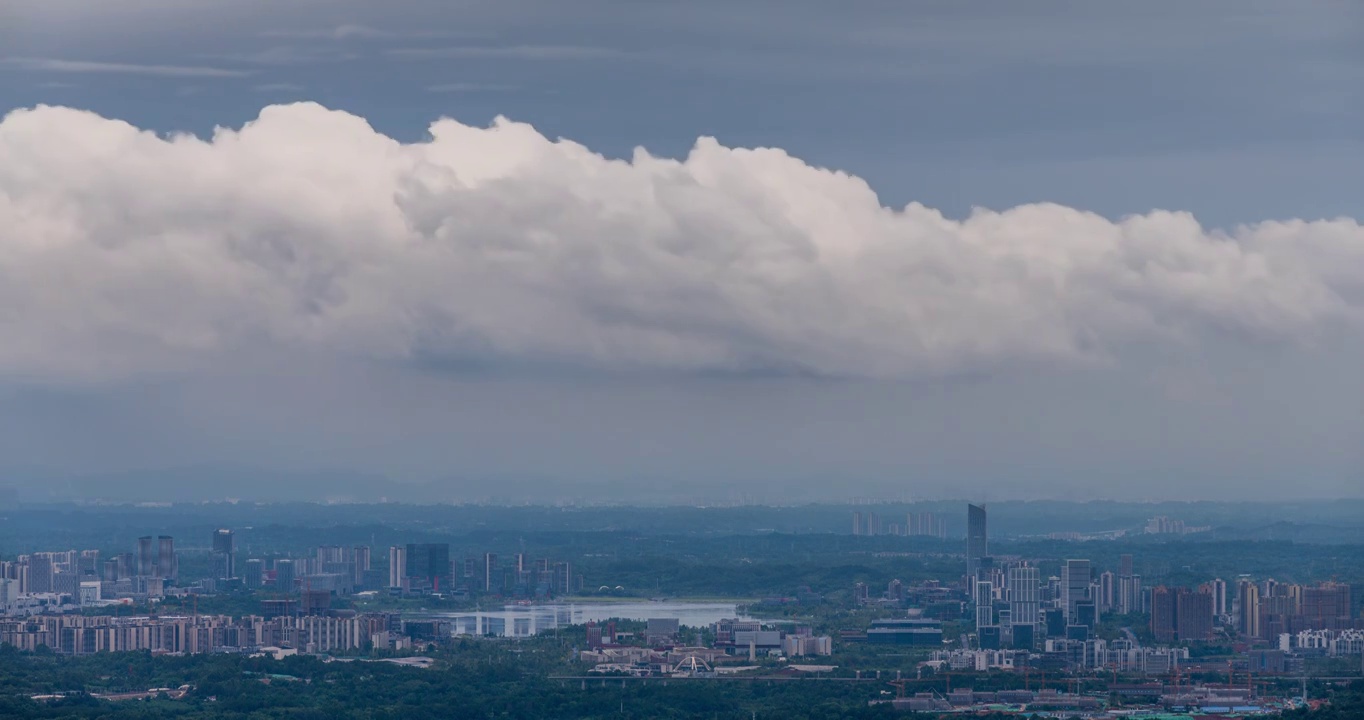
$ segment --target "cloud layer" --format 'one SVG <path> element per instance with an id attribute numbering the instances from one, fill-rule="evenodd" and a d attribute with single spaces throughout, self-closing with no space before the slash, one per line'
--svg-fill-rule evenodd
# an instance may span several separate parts
<path id="1" fill-rule="evenodd" d="M 897 377 L 979 370 L 1016 362 L 1080 362 L 1111 357 L 1131 345 L 1184 343 L 1219 334 L 1250 342 L 1301 342 L 1338 323 L 1354 328 L 1364 307 L 1364 230 L 1356 220 L 1267 222 L 1223 232 L 1206 230 L 1188 214 L 1157 211 L 1116 221 L 1057 205 L 1030 205 L 953 220 L 921 205 L 885 208 L 862 179 L 810 166 L 776 149 L 731 149 L 702 137 L 685 160 L 655 158 L 640 149 L 629 161 L 607 159 L 574 142 L 548 139 L 529 126 L 501 119 L 484 129 L 440 119 L 427 142 L 405 145 L 374 131 L 362 118 L 308 104 L 269 107 L 241 130 L 221 129 L 211 138 L 164 137 L 82 111 L 48 106 L 12 112 L 0 124 L 0 374 L 47 382 L 88 381 L 226 362 L 240 356 L 279 350 L 382 360 L 565 366 L 616 371 L 791 372 L 858 377 Z"/>

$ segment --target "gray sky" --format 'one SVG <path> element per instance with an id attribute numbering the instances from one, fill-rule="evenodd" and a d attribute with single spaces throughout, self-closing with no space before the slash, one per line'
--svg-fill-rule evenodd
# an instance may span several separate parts
<path id="1" fill-rule="evenodd" d="M 1364 10 L 1357 3 L 1107 3 L 691 2 L 206 1 L 0 0 L 0 113 L 17 109 L 0 124 L 0 474 L 15 485 L 63 475 L 211 465 L 295 472 L 335 469 L 440 483 L 442 497 L 489 497 L 500 482 L 542 489 L 545 497 L 592 497 L 632 483 L 642 495 L 850 496 L 1271 498 L 1364 495 L 1364 394 L 1358 372 L 1364 300 Z"/>

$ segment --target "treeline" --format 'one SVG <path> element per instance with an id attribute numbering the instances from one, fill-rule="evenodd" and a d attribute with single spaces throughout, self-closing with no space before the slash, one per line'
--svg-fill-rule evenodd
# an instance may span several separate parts
<path id="1" fill-rule="evenodd" d="M 155 657 L 145 653 L 111 654 L 74 658 L 0 650 L 0 718 L 78 718 L 124 720 L 151 718 L 273 720 L 421 720 L 425 718 L 732 718 L 884 718 L 896 715 L 889 705 L 869 702 L 882 697 L 880 684 L 809 681 L 673 681 L 557 680 L 550 676 L 564 658 L 561 647 L 547 643 L 518 644 L 466 641 L 440 657 L 431 669 L 412 668 L 381 662 L 325 662 L 317 657 L 298 656 L 277 660 L 236 655 Z M 88 693 L 170 687 L 195 686 L 186 697 L 116 702 L 94 698 Z M 54 700 L 32 700 L 29 696 L 76 691 L 72 696 Z"/>

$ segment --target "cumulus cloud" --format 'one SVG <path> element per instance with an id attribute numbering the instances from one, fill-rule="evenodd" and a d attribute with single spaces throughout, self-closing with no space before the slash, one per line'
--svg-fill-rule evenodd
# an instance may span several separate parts
<path id="1" fill-rule="evenodd" d="M 211 138 L 163 136 L 83 111 L 45 106 L 10 113 L 0 126 L 0 374 L 52 381 L 96 380 L 283 351 L 394 361 L 513 363 L 631 371 L 797 372 L 849 377 L 901 377 L 995 367 L 1010 362 L 1079 362 L 1106 357 L 1131 344 L 1192 342 L 1215 332 L 1258 342 L 1301 342 L 1333 323 L 1354 324 L 1364 303 L 1364 230 L 1356 220 L 1266 222 L 1223 232 L 1205 229 L 1187 213 L 1157 211 L 1116 221 L 1059 205 L 1031 205 L 954 220 L 919 204 L 887 209 L 858 177 L 814 167 L 777 149 L 733 149 L 702 137 L 684 160 L 655 157 L 640 149 L 628 160 L 607 159 L 574 142 L 548 139 L 529 126 L 500 118 L 485 129 L 440 119 L 425 142 L 404 144 L 374 131 L 362 118 L 310 104 L 270 106 L 242 129 L 219 129 Z"/>

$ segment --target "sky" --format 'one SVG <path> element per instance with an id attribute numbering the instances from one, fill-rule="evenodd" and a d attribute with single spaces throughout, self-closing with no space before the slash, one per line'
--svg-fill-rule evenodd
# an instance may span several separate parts
<path id="1" fill-rule="evenodd" d="M 73 477 L 129 495 L 167 479 L 229 497 L 233 474 L 324 487 L 328 473 L 414 487 L 433 500 L 753 499 L 772 502 L 859 498 L 1285 499 L 1364 496 L 1364 62 L 1364 5 L 1330 2 L 743 2 L 232 0 L 0 0 L 0 483 L 37 497 Z"/>

